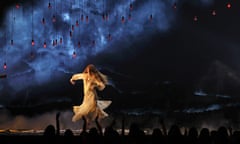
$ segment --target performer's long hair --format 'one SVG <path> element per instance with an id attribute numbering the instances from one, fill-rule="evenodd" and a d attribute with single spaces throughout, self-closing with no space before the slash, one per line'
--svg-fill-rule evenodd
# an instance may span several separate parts
<path id="1" fill-rule="evenodd" d="M 107 85 L 108 84 L 108 80 L 106 75 L 102 74 L 101 72 L 97 70 L 95 66 L 91 64 L 90 64 L 84 69 L 83 73 L 88 73 L 90 77 L 91 78 L 99 82 L 105 84 L 103 85 Z"/>

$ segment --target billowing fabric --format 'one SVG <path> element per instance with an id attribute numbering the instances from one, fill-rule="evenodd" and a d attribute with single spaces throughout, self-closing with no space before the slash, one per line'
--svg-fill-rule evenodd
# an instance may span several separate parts
<path id="1" fill-rule="evenodd" d="M 98 100 L 97 92 L 96 89 L 100 90 L 104 89 L 107 83 L 107 77 L 101 73 L 92 65 L 88 65 L 85 69 L 83 73 L 74 74 L 70 80 L 70 82 L 74 85 L 76 80 L 83 80 L 84 91 L 84 95 L 82 104 L 79 106 L 73 106 L 74 117 L 73 115 L 72 119 L 73 123 L 79 120 L 84 116 L 86 118 L 91 121 L 95 119 L 97 116 L 101 119 L 108 116 L 108 114 L 103 110 L 105 109 L 110 105 L 112 101 L 108 100 Z"/>

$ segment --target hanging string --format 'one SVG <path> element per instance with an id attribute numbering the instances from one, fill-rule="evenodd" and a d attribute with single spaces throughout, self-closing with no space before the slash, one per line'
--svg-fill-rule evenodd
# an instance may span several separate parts
<path id="1" fill-rule="evenodd" d="M 73 32 L 75 28 L 74 25 L 74 21 L 73 23 L 74 19 L 73 21 L 74 14 L 72 13 L 73 5 L 75 5 L 75 3 L 71 2 L 71 13 L 70 17 L 72 17 L 71 22 L 71 26 L 72 32 Z"/>
<path id="2" fill-rule="evenodd" d="M 57 41 L 58 37 L 57 32 L 58 28 L 57 21 L 56 23 L 57 13 L 57 7 L 56 0 L 54 0 L 54 8 L 55 22 L 55 46 L 59 45 L 58 44 L 58 39 Z"/>
<path id="3" fill-rule="evenodd" d="M 153 1 L 152 3 L 153 0 L 151 0 L 151 13 L 149 19 L 151 23 L 153 18 L 152 9 L 152 5 Z"/>
<path id="4" fill-rule="evenodd" d="M 107 22 L 109 19 L 109 1 L 105 2 L 106 4 L 106 11 L 105 16 Z"/>
<path id="5" fill-rule="evenodd" d="M 73 15 L 72 13 L 72 9 L 73 5 L 72 7 L 73 3 L 71 0 L 70 7 L 70 26 L 69 30 L 70 28 L 69 32 L 70 31 L 69 35 L 70 33 L 70 38 L 74 37 L 73 36 L 74 27 L 72 19 Z M 75 46 L 73 46 L 73 49 L 72 58 L 76 58 Z M 72 40 L 72 39 L 71 38 L 71 40 Z"/>
<path id="6" fill-rule="evenodd" d="M 88 6 L 86 9 L 87 3 L 85 4 L 86 6 L 85 5 L 86 11 L 86 24 L 87 24 L 89 20 L 89 16 L 88 13 L 89 15 L 89 11 Z"/>
<path id="7" fill-rule="evenodd" d="M 4 54 L 4 58 L 3 69 L 6 70 L 7 68 L 7 48 L 6 46 Z M 4 38 L 5 36 L 5 41 L 7 41 L 7 33 L 5 32 Z"/>
<path id="8" fill-rule="evenodd" d="M 32 20 L 32 32 L 31 30 L 32 38 L 32 46 L 34 46 L 34 45 L 33 41 L 34 43 L 33 36 L 33 0 L 32 1 L 32 18 L 31 16 Z"/>
<path id="9" fill-rule="evenodd" d="M 79 35 L 78 48 L 82 47 L 81 46 L 81 41 L 80 43 L 81 39 L 81 35 L 80 31 L 81 33 L 80 29 L 80 25 L 79 28 L 79 32 L 78 30 Z M 79 8 L 79 16 L 81 14 L 80 7 L 80 0 L 79 0 L 79 4 L 78 2 Z"/>
<path id="10" fill-rule="evenodd" d="M 14 12 L 14 7 L 12 10 L 12 21 L 11 30 L 12 28 L 11 35 L 11 42 L 10 42 L 12 46 L 14 44 L 13 40 L 14 26 L 15 19 Z"/>
<path id="11" fill-rule="evenodd" d="M 79 26 L 78 16 L 77 16 L 77 19 L 76 19 L 75 25 L 77 27 Z M 79 8 L 79 15 L 80 15 L 80 2 L 78 1 L 77 5 L 78 5 Z M 78 15 L 78 14 L 77 15 Z"/>
<path id="12" fill-rule="evenodd" d="M 69 7 L 70 11 L 70 22 L 69 35 L 71 39 L 72 37 L 73 33 L 72 35 L 73 32 L 72 31 L 72 26 L 71 28 L 72 22 L 72 1 L 70 4 L 70 9 Z"/>
<path id="13" fill-rule="evenodd" d="M 48 7 L 49 10 L 50 8 L 51 10 L 52 6 L 50 2 L 50 0 L 49 0 Z"/>
<path id="14" fill-rule="evenodd" d="M 106 1 L 103 0 L 102 3 L 102 20 L 105 21 L 105 9 L 104 2 Z"/>
<path id="15" fill-rule="evenodd" d="M 131 20 L 132 18 L 131 12 L 133 9 L 133 5 L 132 0 L 130 0 L 129 9 L 128 20 Z"/>
<path id="16" fill-rule="evenodd" d="M 63 40 L 62 35 L 62 34 L 61 32 L 61 36 L 59 42 L 62 47 Z M 63 12 L 62 0 L 60 6 L 61 6 L 60 9 L 60 14 L 64 13 Z"/>
<path id="17" fill-rule="evenodd" d="M 109 4 L 107 1 L 106 6 L 106 12 L 107 10 L 106 17 L 107 22 L 109 19 L 109 15 L 110 11 L 109 13 L 110 10 L 109 10 L 111 6 L 110 4 L 112 3 Z M 111 34 L 109 30 L 109 22 L 108 24 L 108 28 L 107 26 L 108 30 L 107 40 L 110 41 L 112 38 Z M 111 1 L 110 0 L 110 2 L 111 2 Z"/>
<path id="18" fill-rule="evenodd" d="M 81 14 L 82 12 L 81 16 L 81 20 L 83 23 L 84 19 L 84 15 L 83 13 L 84 5 L 84 0 L 82 0 L 82 5 Z"/>
<path id="19" fill-rule="evenodd" d="M 32 44 L 31 51 L 30 55 L 32 59 L 34 56 L 33 51 L 33 47 L 35 44 L 34 38 L 33 37 L 34 33 L 33 28 L 34 27 L 33 24 L 34 26 L 33 21 L 33 0 L 31 1 L 32 3 L 32 37 L 31 46 Z"/>

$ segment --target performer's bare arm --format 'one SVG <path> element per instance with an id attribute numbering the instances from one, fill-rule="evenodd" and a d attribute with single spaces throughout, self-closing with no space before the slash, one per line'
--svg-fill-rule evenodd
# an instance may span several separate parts
<path id="1" fill-rule="evenodd" d="M 79 74 L 74 74 L 70 80 L 71 84 L 73 84 L 74 85 L 76 80 L 83 79 L 84 78 L 84 74 L 82 73 L 77 73 Z"/>
<path id="2" fill-rule="evenodd" d="M 105 88 L 105 84 L 101 82 L 96 81 L 97 87 L 99 90 L 103 90 Z"/>

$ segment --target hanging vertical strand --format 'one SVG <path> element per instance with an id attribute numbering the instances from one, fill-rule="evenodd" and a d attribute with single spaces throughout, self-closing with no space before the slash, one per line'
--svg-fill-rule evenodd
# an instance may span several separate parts
<path id="1" fill-rule="evenodd" d="M 59 42 L 60 45 L 62 45 L 63 41 L 63 39 L 61 35 Z M 63 10 L 61 9 L 63 9 L 62 6 L 63 8 L 62 4 L 62 0 L 60 6 L 61 6 L 60 9 L 60 13 L 61 15 Z"/>
<path id="2" fill-rule="evenodd" d="M 3 65 L 3 69 L 6 70 L 7 68 L 7 61 L 6 63 L 7 59 L 7 46 L 5 52 L 5 57 L 4 55 L 5 59 Z M 7 36 L 6 31 L 4 36 L 5 38 L 5 40 L 6 42 L 7 38 L 6 34 Z"/>
<path id="3" fill-rule="evenodd" d="M 48 7 L 49 10 L 50 8 L 51 10 L 52 6 L 50 2 L 50 0 L 49 0 Z"/>
<path id="4" fill-rule="evenodd" d="M 153 4 L 152 0 L 151 1 L 151 13 L 149 17 L 149 21 L 152 22 L 153 18 L 152 9 L 152 2 Z"/>
<path id="5" fill-rule="evenodd" d="M 83 12 L 84 6 L 84 0 L 82 0 L 82 4 L 81 13 L 81 17 L 80 18 L 83 23 L 84 20 L 84 16 Z"/>
<path id="6" fill-rule="evenodd" d="M 109 10 L 111 6 L 107 1 L 106 3 L 106 12 L 107 10 L 106 15 L 106 21 L 110 20 L 109 19 Z M 107 40 L 110 41 L 112 37 L 109 31 L 109 23 L 107 23 L 108 27 L 108 29 Z"/>
<path id="7" fill-rule="evenodd" d="M 11 32 L 11 41 L 10 43 L 13 47 L 14 41 L 13 41 L 14 27 L 15 19 L 14 8 L 12 10 L 12 17 L 11 21 L 12 19 L 11 27 L 12 31 Z"/>
<path id="8" fill-rule="evenodd" d="M 87 15 L 86 13 L 86 23 L 88 23 L 89 19 L 88 13 L 89 15 L 88 8 L 86 11 Z M 86 5 L 87 5 L 87 4 L 86 3 Z"/>
<path id="9" fill-rule="evenodd" d="M 80 29 L 80 25 L 79 28 L 79 32 L 78 30 L 79 35 L 78 38 L 79 36 L 78 47 L 79 49 L 81 47 L 80 36 L 81 38 L 81 34 L 80 31 L 81 33 Z M 78 5 L 79 3 L 79 10 L 80 8 L 81 7 L 80 4 L 80 0 L 79 1 Z M 81 10 L 80 9 L 79 11 L 79 16 L 81 14 Z"/>
<path id="10" fill-rule="evenodd" d="M 105 21 L 105 11 L 104 2 L 106 1 L 103 0 L 102 3 L 102 8 L 103 6 L 102 11 L 102 20 Z"/>
<path id="11" fill-rule="evenodd" d="M 33 47 L 35 44 L 35 42 L 33 36 L 34 32 L 33 31 L 33 0 L 32 1 L 32 39 L 31 46 L 32 44 L 32 49 L 30 55 L 32 59 L 34 55 L 33 52 Z"/>
<path id="12" fill-rule="evenodd" d="M 131 12 L 133 9 L 133 4 L 132 0 L 130 0 L 129 9 L 128 21 L 129 20 L 133 19 L 132 18 L 132 16 Z"/>

